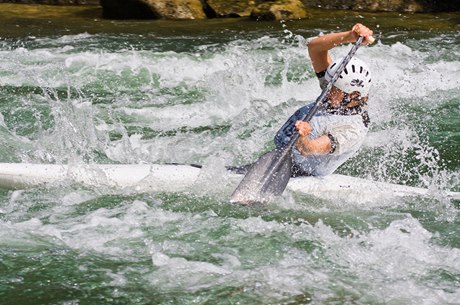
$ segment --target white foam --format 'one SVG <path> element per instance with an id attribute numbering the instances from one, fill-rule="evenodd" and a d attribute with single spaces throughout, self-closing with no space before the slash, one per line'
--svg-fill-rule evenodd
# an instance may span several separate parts
<path id="1" fill-rule="evenodd" d="M 95 210 L 103 189 L 89 191 L 52 187 L 46 190 L 20 191 L 8 193 L 1 207 L 0 240 L 1 246 L 31 249 L 35 246 L 66 247 L 84 255 L 113 258 L 129 266 L 132 261 L 148 263 L 137 270 L 126 268 L 115 273 L 107 270 L 108 284 L 119 287 L 130 286 L 133 273 L 145 278 L 149 284 L 167 293 L 171 291 L 196 291 L 203 288 L 233 287 L 260 297 L 261 303 L 312 292 L 312 304 L 323 304 L 345 294 L 360 297 L 359 301 L 413 304 L 455 304 L 460 298 L 454 280 L 446 280 L 438 273 L 460 274 L 460 250 L 437 243 L 439 236 L 413 217 L 393 210 L 386 211 L 380 202 L 370 205 L 377 214 L 364 221 L 369 227 L 361 230 L 349 228 L 345 223 L 333 224 L 338 213 L 351 213 L 355 209 L 370 211 L 369 206 L 343 206 L 340 200 L 316 204 L 307 198 L 290 198 L 291 202 L 278 204 L 277 209 L 319 213 L 324 219 L 311 226 L 309 220 L 267 221 L 256 208 L 246 217 L 232 211 L 227 215 L 217 201 L 203 212 L 186 212 L 188 207 L 200 209 L 201 199 L 179 197 L 172 200 L 182 211 L 160 206 L 161 200 L 146 194 L 147 200 L 128 198 L 100 198 L 116 205 Z M 52 91 L 58 87 L 100 93 L 105 103 L 97 104 L 91 95 L 61 100 L 47 97 L 40 98 L 40 106 L 49 106 L 56 124 L 51 130 L 40 130 L 38 137 L 22 138 L 9 132 L 9 127 L 0 114 L 0 124 L 10 146 L 18 142 L 34 144 L 19 151 L 15 157 L 42 161 L 75 160 L 75 166 L 81 166 L 81 157 L 104 151 L 111 160 L 133 163 L 142 162 L 203 162 L 210 172 L 201 179 L 217 189 L 226 188 L 218 176 L 224 164 L 238 160 L 253 161 L 269 144 L 274 134 L 288 116 L 306 101 L 315 99 L 320 92 L 301 38 L 290 46 L 268 37 L 225 44 L 218 50 L 206 45 L 194 52 L 156 52 L 132 50 L 113 51 L 88 49 L 81 51 L 72 43 L 94 39 L 95 35 L 84 34 L 60 38 L 57 47 L 37 49 L 18 48 L 13 51 L 0 51 L 0 85 L 37 86 Z M 396 151 L 405 156 L 415 148 L 420 164 L 436 169 L 435 154 L 430 146 L 420 140 L 417 133 L 398 111 L 412 105 L 423 106 L 445 102 L 437 98 L 439 91 L 458 90 L 459 60 L 432 59 L 438 53 L 434 49 L 420 50 L 405 42 L 386 45 L 381 43 L 368 48 L 360 48 L 357 55 L 373 68 L 375 88 L 369 105 L 373 125 L 363 149 L 383 149 L 377 172 L 385 177 L 386 171 L 394 169 L 404 158 L 386 162 Z M 419 209 L 433 214 L 437 222 L 454 222 L 459 211 L 450 203 L 432 201 Z M 178 131 L 175 135 L 145 139 L 139 134 L 128 135 L 126 129 L 131 126 L 151 128 L 155 131 Z M 181 132 L 181 128 L 214 127 L 218 125 L 229 126 L 227 132 Z M 186 96 L 192 88 L 203 94 L 190 104 L 181 104 L 180 89 Z M 458 185 L 459 170 L 433 178 L 438 186 L 451 178 Z M 121 141 L 109 141 L 107 133 L 119 130 L 122 135 Z M 346 54 L 349 45 L 334 49 L 334 57 Z M 286 32 L 285 40 L 294 39 L 290 32 Z M 429 186 L 431 177 L 420 177 Z M 77 149 L 77 156 L 69 156 Z"/>
<path id="2" fill-rule="evenodd" d="M 459 292 L 453 294 L 438 290 L 433 295 L 433 289 L 421 286 L 419 281 L 431 273 L 443 268 L 457 273 L 460 268 L 458 262 L 460 251 L 450 248 L 444 248 L 431 242 L 432 233 L 423 228 L 417 220 L 409 217 L 404 219 L 391 222 L 389 226 L 383 229 L 375 229 L 366 234 L 355 232 L 356 236 L 348 238 L 339 237 L 328 228 L 320 223 L 316 226 L 321 239 L 325 244 L 326 253 L 339 268 L 351 273 L 361 282 L 367 286 L 375 298 L 388 300 L 408 300 L 420 302 L 424 304 L 444 303 L 455 302 Z M 377 289 L 377 287 L 385 287 L 384 291 Z"/>

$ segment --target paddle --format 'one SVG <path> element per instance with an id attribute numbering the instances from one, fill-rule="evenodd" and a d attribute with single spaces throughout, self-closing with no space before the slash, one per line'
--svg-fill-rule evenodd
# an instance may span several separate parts
<path id="1" fill-rule="evenodd" d="M 230 200 L 231 202 L 247 204 L 257 202 L 262 202 L 271 196 L 281 195 L 288 184 L 292 171 L 292 165 L 291 150 L 300 136 L 297 131 L 292 137 L 288 144 L 262 155 L 250 168 L 243 179 L 233 193 Z M 356 52 L 365 37 L 360 36 L 355 43 L 349 52 L 344 58 L 330 81 L 316 100 L 315 104 L 309 112 L 301 119 L 308 122 L 323 105 L 327 99 L 327 95 L 348 63 Z"/>

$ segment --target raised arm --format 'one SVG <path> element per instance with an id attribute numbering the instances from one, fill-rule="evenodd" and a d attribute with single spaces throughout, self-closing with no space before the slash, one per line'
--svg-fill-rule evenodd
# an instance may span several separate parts
<path id="1" fill-rule="evenodd" d="M 355 42 L 359 36 L 364 36 L 363 45 L 371 44 L 374 40 L 373 36 L 373 31 L 367 27 L 357 22 L 350 31 L 336 33 L 332 33 L 320 36 L 312 40 L 308 44 L 308 50 L 312 63 L 315 72 L 321 72 L 327 69 L 327 68 L 333 61 L 329 54 L 329 50 L 335 47 L 343 44 Z"/>

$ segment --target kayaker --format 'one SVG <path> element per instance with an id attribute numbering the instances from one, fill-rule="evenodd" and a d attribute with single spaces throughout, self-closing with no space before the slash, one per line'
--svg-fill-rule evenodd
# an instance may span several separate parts
<path id="1" fill-rule="evenodd" d="M 372 79 L 369 67 L 362 61 L 356 58 L 352 58 L 328 94 L 328 99 L 324 108 L 319 110 L 309 122 L 298 120 L 312 108 L 314 103 L 305 106 L 297 110 L 275 135 L 275 143 L 277 147 L 281 146 L 289 142 L 291 136 L 297 130 L 300 136 L 292 150 L 293 166 L 293 176 L 308 175 L 321 176 L 331 174 L 342 164 L 356 153 L 361 146 L 368 131 L 368 127 L 370 122 L 367 110 L 368 97 Z M 373 31 L 359 23 L 354 25 L 350 31 L 331 33 L 312 39 L 308 44 L 308 52 L 311 59 L 313 68 L 318 78 L 322 88 L 331 80 L 342 59 L 332 60 L 330 50 L 335 47 L 343 44 L 355 42 L 360 35 L 365 37 L 362 44 L 366 45 L 373 42 Z"/>

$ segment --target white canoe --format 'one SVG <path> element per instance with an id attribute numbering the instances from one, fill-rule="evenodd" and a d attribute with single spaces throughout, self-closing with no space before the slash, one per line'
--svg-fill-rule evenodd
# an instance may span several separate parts
<path id="1" fill-rule="evenodd" d="M 193 191 L 198 183 L 203 183 L 203 176 L 209 176 L 209 172 L 196 166 L 188 165 L 125 164 L 113 164 L 67 165 L 45 164 L 7 163 L 0 163 L 0 187 L 8 189 L 23 189 L 38 186 L 52 185 L 66 183 L 76 183 L 92 187 L 103 187 L 130 192 L 174 192 Z M 286 190 L 299 194 L 312 195 L 327 199 L 335 199 L 340 198 L 364 202 L 378 199 L 394 197 L 419 196 L 438 197 L 460 200 L 460 193 L 413 187 L 374 181 L 336 174 L 323 177 L 305 177 L 291 178 Z M 223 176 L 218 172 L 221 181 L 228 181 L 233 189 L 243 177 L 224 170 Z M 209 182 L 213 182 L 212 178 Z"/>

